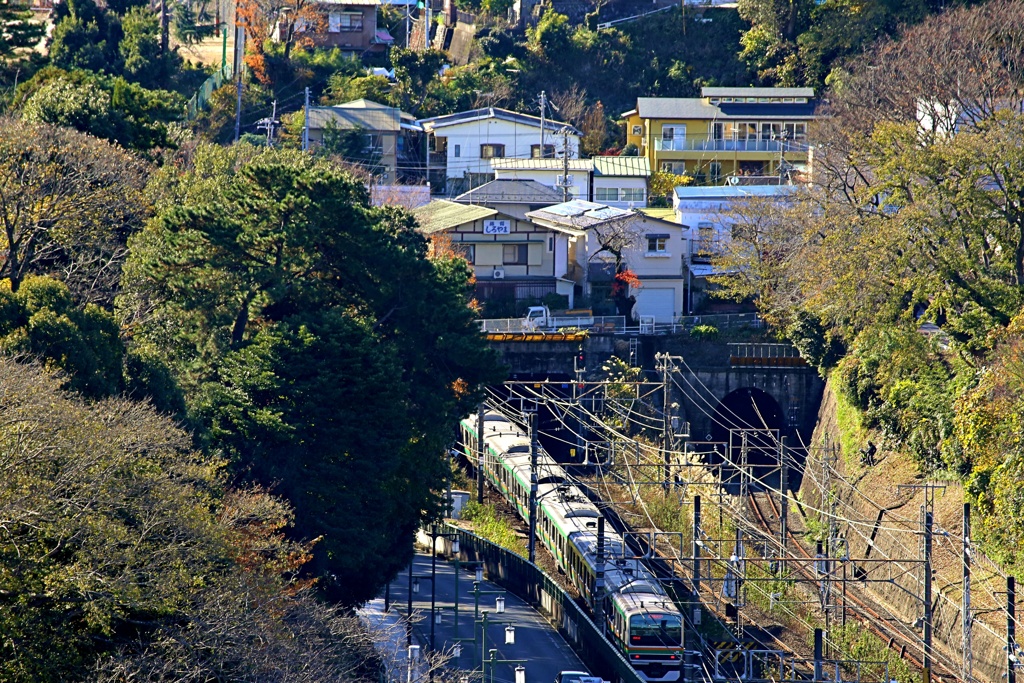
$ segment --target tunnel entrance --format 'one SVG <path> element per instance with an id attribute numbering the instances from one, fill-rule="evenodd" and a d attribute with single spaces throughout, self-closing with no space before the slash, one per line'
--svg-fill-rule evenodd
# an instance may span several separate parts
<path id="1" fill-rule="evenodd" d="M 750 476 L 748 486 L 756 491 L 766 487 L 777 488 L 780 484 L 779 461 L 779 442 L 782 437 L 789 436 L 792 431 L 786 423 L 781 406 L 769 393 L 757 388 L 749 387 L 732 391 L 720 401 L 715 411 L 710 441 L 721 445 L 716 450 L 723 455 L 718 461 L 724 464 L 721 480 L 731 488 L 739 488 L 739 466 L 745 458 Z M 735 467 L 728 467 L 731 462 Z"/>

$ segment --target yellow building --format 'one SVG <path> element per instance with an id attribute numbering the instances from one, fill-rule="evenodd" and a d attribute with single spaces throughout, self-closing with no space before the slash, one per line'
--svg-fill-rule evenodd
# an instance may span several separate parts
<path id="1" fill-rule="evenodd" d="M 650 163 L 651 170 L 694 176 L 696 184 L 722 184 L 732 177 L 747 176 L 751 178 L 731 182 L 755 182 L 757 177 L 769 182 L 780 177 L 784 171 L 803 171 L 808 161 L 807 128 L 814 115 L 816 104 L 812 88 L 742 88 L 704 87 L 700 98 L 638 98 L 636 109 L 623 113 L 621 118 L 626 122 L 626 144 L 633 143 Z"/>

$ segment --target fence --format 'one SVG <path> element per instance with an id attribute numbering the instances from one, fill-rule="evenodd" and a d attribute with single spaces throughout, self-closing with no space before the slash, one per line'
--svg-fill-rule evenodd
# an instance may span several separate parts
<path id="1" fill-rule="evenodd" d="M 527 560 L 469 532 L 450 526 L 446 531 L 457 531 L 461 547 L 460 551 L 464 561 L 479 561 L 483 563 L 489 579 L 524 600 L 546 617 L 588 666 L 593 674 L 599 675 L 606 680 L 624 683 L 642 683 L 642 679 L 629 663 L 601 633 L 588 616 L 564 590 L 538 567 Z"/>
<path id="2" fill-rule="evenodd" d="M 222 86 L 225 82 L 229 82 L 233 76 L 233 66 L 230 64 L 224 64 L 221 68 L 206 80 L 199 88 L 188 102 L 187 107 L 186 114 L 189 121 L 194 121 L 198 116 L 200 111 L 205 109 L 213 92 Z"/>

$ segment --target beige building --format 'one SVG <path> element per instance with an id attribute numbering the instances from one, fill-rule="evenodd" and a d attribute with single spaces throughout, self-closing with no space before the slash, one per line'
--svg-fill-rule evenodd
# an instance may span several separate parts
<path id="1" fill-rule="evenodd" d="M 397 184 L 402 170 L 416 167 L 422 156 L 419 152 L 415 134 L 421 131 L 414 118 L 398 109 L 364 99 L 360 99 L 338 105 L 321 107 L 309 107 L 309 137 L 311 146 L 323 144 L 325 134 L 329 136 L 332 130 L 340 131 L 359 130 L 365 135 L 365 145 L 357 157 L 346 160 L 363 166 L 373 175 L 378 184 L 391 185 Z"/>

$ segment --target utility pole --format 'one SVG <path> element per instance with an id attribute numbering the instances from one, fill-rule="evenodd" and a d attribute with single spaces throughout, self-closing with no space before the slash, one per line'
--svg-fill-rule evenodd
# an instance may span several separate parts
<path id="1" fill-rule="evenodd" d="M 963 506 L 962 535 L 962 560 L 963 564 L 962 607 L 962 627 L 963 645 L 962 676 L 965 683 L 972 683 L 973 675 L 973 648 L 972 637 L 973 619 L 971 603 L 971 579 L 970 520 L 971 506 L 966 501 Z"/>
<path id="2" fill-rule="evenodd" d="M 788 477 L 788 466 L 787 437 L 782 437 L 781 441 L 780 476 L 780 543 L 782 550 L 782 556 L 785 556 L 788 526 L 788 490 L 789 486 Z"/>
<path id="3" fill-rule="evenodd" d="M 657 358 L 662 376 L 663 395 L 662 399 L 663 417 L 663 431 L 662 429 L 664 456 L 664 490 L 667 495 L 669 491 L 671 476 L 671 451 L 672 447 L 670 405 L 670 390 L 668 381 L 669 369 L 669 358 L 667 354 L 658 354 Z"/>
<path id="4" fill-rule="evenodd" d="M 304 106 L 304 122 L 302 140 L 302 151 L 309 151 L 309 132 L 310 122 L 309 118 L 310 114 L 310 108 L 309 104 L 310 90 L 308 86 L 304 90 L 305 95 Z"/>
<path id="5" fill-rule="evenodd" d="M 484 432 L 484 420 L 485 404 L 481 403 L 478 408 L 477 421 L 477 430 L 478 434 L 476 471 L 477 479 L 477 502 L 483 505 L 484 497 L 484 483 L 483 468 L 485 451 Z"/>
<path id="6" fill-rule="evenodd" d="M 243 23 L 236 23 L 235 34 L 235 53 L 234 62 L 236 82 L 236 94 L 237 94 L 234 136 L 234 143 L 239 140 L 240 134 L 243 94 L 243 75 L 244 57 L 245 29 Z"/>
<path id="7" fill-rule="evenodd" d="M 542 159 L 544 156 L 545 132 L 545 119 L 546 103 L 547 103 L 545 91 L 541 91 L 539 100 L 540 104 L 540 154 Z"/>
<path id="8" fill-rule="evenodd" d="M 537 495 L 538 486 L 537 463 L 539 446 L 537 424 L 537 413 L 532 413 L 528 416 L 531 435 L 530 468 L 529 527 L 528 552 L 528 558 L 531 563 L 535 563 L 536 543 Z"/>
<path id="9" fill-rule="evenodd" d="M 605 569 L 605 517 L 599 516 L 597 522 L 597 542 L 595 568 L 595 585 L 593 610 L 595 615 L 595 623 L 602 634 L 606 633 L 603 602 L 605 583 L 604 575 Z"/>
<path id="10" fill-rule="evenodd" d="M 1015 683 L 1016 644 L 1015 639 L 1015 576 L 1007 576 L 1007 602 L 1006 606 L 1007 616 L 1006 641 L 1007 663 L 1006 679 L 1007 683 Z"/>
<path id="11" fill-rule="evenodd" d="M 692 577 L 693 591 L 699 604 L 701 564 L 701 499 L 699 495 L 694 495 L 693 500 L 692 554 Z"/>
<path id="12" fill-rule="evenodd" d="M 563 202 L 569 202 L 569 189 L 570 185 L 569 176 L 569 158 L 568 131 L 566 127 L 563 131 L 563 163 L 562 192 Z M 544 149 L 542 144 L 541 151 L 541 156 L 544 157 Z"/>
<path id="13" fill-rule="evenodd" d="M 430 36 L 432 12 L 431 0 L 425 0 L 425 19 L 424 42 L 424 50 L 430 50 Z"/>
<path id="14" fill-rule="evenodd" d="M 932 639 L 932 573 L 931 569 L 932 549 L 932 532 L 933 520 L 931 511 L 922 506 L 924 526 L 924 629 L 923 677 L 924 683 L 929 683 L 931 679 Z"/>

